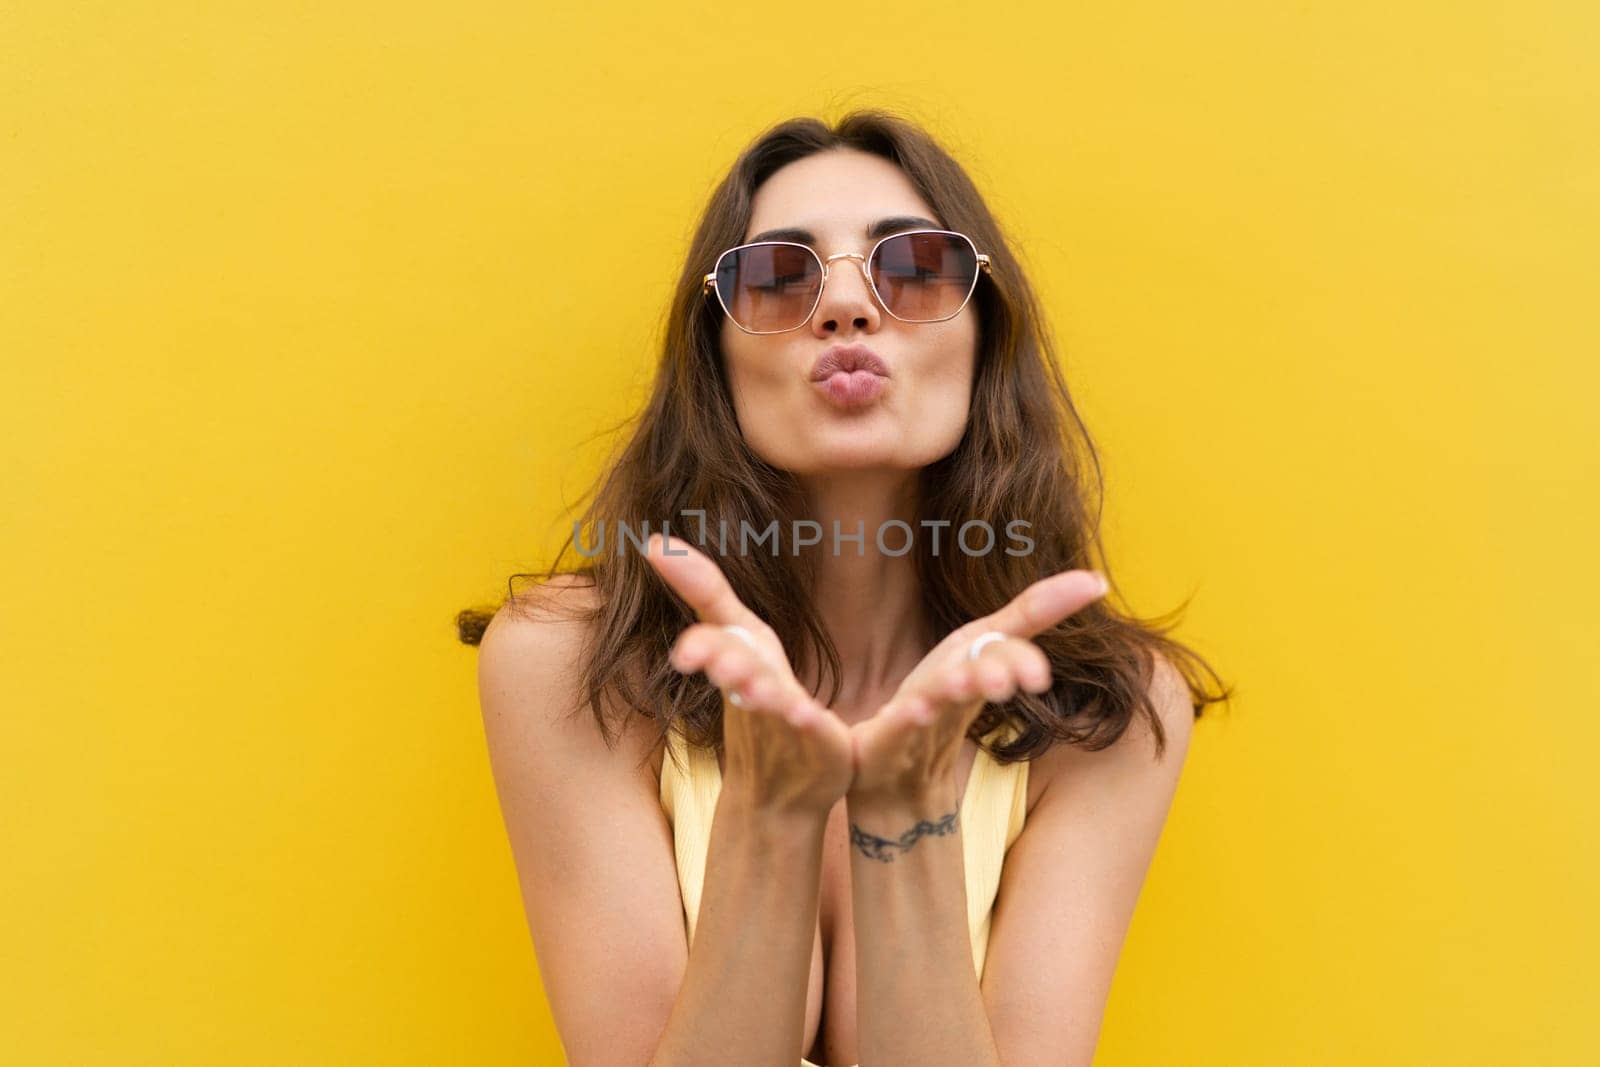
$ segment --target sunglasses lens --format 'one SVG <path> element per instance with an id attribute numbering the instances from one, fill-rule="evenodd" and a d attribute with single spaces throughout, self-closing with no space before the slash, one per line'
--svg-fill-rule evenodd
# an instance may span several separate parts
<path id="1" fill-rule="evenodd" d="M 967 240 L 956 234 L 923 232 L 889 237 L 879 245 L 870 265 L 874 285 L 888 310 L 899 319 L 915 322 L 937 321 L 954 316 L 964 305 L 976 284 L 978 263 L 974 249 Z"/>
<path id="2" fill-rule="evenodd" d="M 778 332 L 796 328 L 806 321 L 817 299 L 822 275 L 820 263 L 812 252 L 803 246 L 783 244 L 758 244 L 735 250 L 723 256 L 717 266 L 715 281 L 717 292 L 730 316 L 745 329 L 754 332 Z"/>

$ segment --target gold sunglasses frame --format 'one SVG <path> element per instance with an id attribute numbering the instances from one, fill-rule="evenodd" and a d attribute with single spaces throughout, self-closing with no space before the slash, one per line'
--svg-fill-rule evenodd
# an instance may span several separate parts
<path id="1" fill-rule="evenodd" d="M 839 259 L 855 259 L 874 299 L 883 311 L 899 321 L 915 324 L 923 324 L 946 321 L 960 314 L 971 300 L 980 275 L 992 272 L 989 255 L 979 252 L 970 237 L 957 231 L 933 229 L 903 230 L 886 235 L 874 243 L 868 253 L 839 253 L 825 258 L 809 246 L 798 242 L 772 241 L 752 242 L 727 249 L 718 256 L 711 271 L 704 276 L 702 293 L 714 295 L 730 322 L 746 334 L 769 335 L 792 332 L 805 326 L 815 313 L 828 281 L 832 262 Z M 884 242 L 921 233 L 927 233 L 958 237 L 972 249 L 977 265 L 971 286 L 956 310 L 949 315 L 936 319 L 920 320 L 904 319 L 891 311 L 877 289 L 867 265 Z M 716 276 L 725 257 L 745 249 L 766 245 L 787 246 L 805 249 L 821 266 L 822 276 L 812 306 L 797 325 L 782 330 L 760 331 L 746 329 L 732 314 L 716 285 Z"/>

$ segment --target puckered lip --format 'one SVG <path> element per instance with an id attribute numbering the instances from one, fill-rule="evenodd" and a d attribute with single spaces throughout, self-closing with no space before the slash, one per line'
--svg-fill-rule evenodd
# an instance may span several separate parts
<path id="1" fill-rule="evenodd" d="M 838 371 L 851 372 L 857 370 L 865 370 L 885 378 L 890 376 L 887 364 L 864 344 L 856 343 L 848 345 L 837 345 L 824 352 L 813 365 L 810 377 L 812 381 L 824 381 Z"/>

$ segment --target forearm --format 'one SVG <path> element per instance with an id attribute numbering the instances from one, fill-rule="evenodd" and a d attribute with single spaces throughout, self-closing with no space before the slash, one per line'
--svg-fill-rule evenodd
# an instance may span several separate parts
<path id="1" fill-rule="evenodd" d="M 709 839 L 702 899 L 685 975 L 651 1067 L 796 1067 L 803 1054 L 806 999 L 817 917 L 822 842 L 827 813 L 780 814 L 758 808 L 727 787 L 719 799 Z"/>
<path id="2" fill-rule="evenodd" d="M 954 783 L 944 783 L 921 798 L 847 798 L 851 834 L 851 872 L 856 958 L 858 1048 L 861 1067 L 914 1063 L 928 1067 L 999 1067 L 999 1058 L 982 1000 L 968 927 L 962 838 Z"/>

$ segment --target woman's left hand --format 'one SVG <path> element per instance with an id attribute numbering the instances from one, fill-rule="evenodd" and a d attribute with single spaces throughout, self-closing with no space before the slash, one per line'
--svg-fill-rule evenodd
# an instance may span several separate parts
<path id="1" fill-rule="evenodd" d="M 1041 694 L 1053 686 L 1048 657 L 1029 639 L 1103 596 L 1107 588 L 1097 572 L 1071 569 L 1034 582 L 1000 610 L 959 627 L 931 650 L 903 681 L 892 698 L 875 715 L 851 727 L 856 772 L 848 795 L 858 801 L 921 801 L 950 792 L 954 782 L 956 758 L 969 727 L 986 703 L 1010 700 L 1019 689 Z M 1003 636 L 985 642 L 975 660 L 968 657 L 975 640 L 991 631 Z"/>

